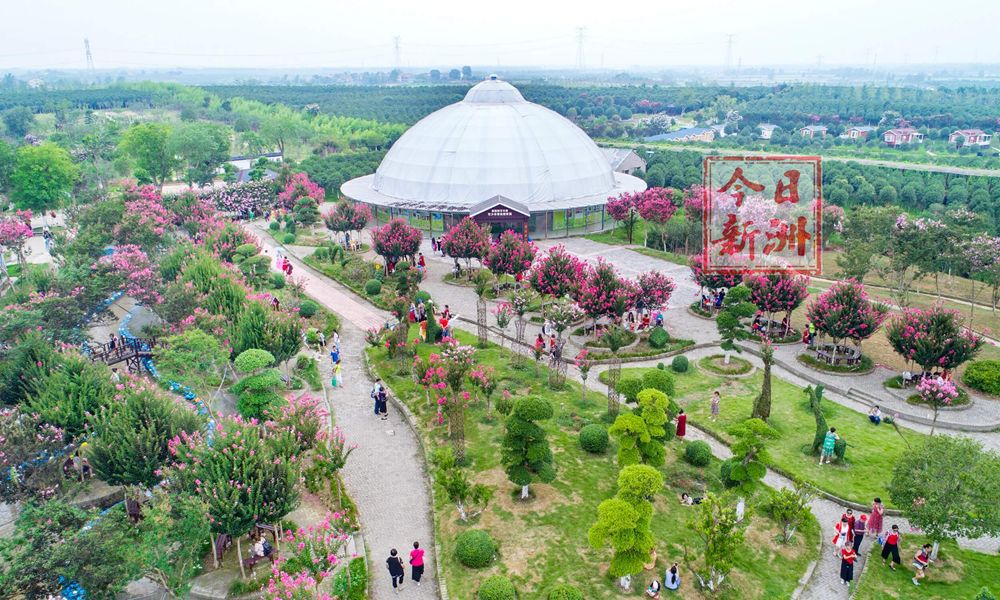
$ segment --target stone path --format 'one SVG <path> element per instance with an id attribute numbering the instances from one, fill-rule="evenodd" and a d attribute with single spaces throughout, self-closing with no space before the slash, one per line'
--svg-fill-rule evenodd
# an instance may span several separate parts
<path id="1" fill-rule="evenodd" d="M 348 443 L 357 445 L 342 473 L 346 490 L 357 505 L 361 527 L 369 554 L 369 566 L 373 573 L 370 598 L 377 600 L 399 597 L 392 589 L 385 562 L 392 548 L 398 549 L 406 564 L 413 541 L 419 541 L 425 550 L 425 574 L 421 586 L 412 585 L 407 567 L 406 598 L 429 599 L 438 598 L 430 492 L 424 472 L 424 458 L 416 435 L 403 416 L 390 409 L 387 422 L 375 417 L 369 394 L 372 385 L 364 366 L 364 330 L 385 325 L 387 315 L 356 298 L 348 291 L 291 256 L 293 278 L 302 280 L 307 293 L 342 318 L 341 335 L 343 388 L 326 390 L 337 425 L 344 434 Z M 332 373 L 329 355 L 318 356 L 325 384 L 329 385 Z M 274 257 L 276 245 L 269 237 L 251 229 L 270 255 Z"/>

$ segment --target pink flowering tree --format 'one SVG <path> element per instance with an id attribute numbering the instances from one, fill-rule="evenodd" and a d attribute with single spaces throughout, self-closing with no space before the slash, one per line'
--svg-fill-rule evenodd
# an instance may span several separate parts
<path id="1" fill-rule="evenodd" d="M 424 389 L 428 404 L 434 404 L 437 408 L 435 422 L 439 425 L 444 424 L 444 408 L 448 403 L 447 389 L 448 385 L 448 378 L 447 367 L 441 355 L 433 352 L 424 360 L 418 356 L 414 358 L 414 368 L 419 376 L 419 380 Z"/>
<path id="2" fill-rule="evenodd" d="M 286 530 L 283 534 L 282 551 L 272 577 L 267 586 L 267 593 L 274 593 L 283 600 L 288 598 L 287 594 L 281 596 L 276 594 L 279 589 L 284 592 L 293 591 L 299 586 L 312 584 L 313 592 L 317 591 L 320 584 L 332 574 L 346 556 L 346 547 L 357 528 L 346 513 L 335 512 L 327 514 L 319 524 L 300 527 L 296 531 Z"/>
<path id="3" fill-rule="evenodd" d="M 476 259 L 482 264 L 490 249 L 490 235 L 487 228 L 477 223 L 470 217 L 465 217 L 441 237 L 441 248 L 446 255 L 455 258 L 465 260 L 467 274 L 471 279 L 471 260 Z"/>
<path id="4" fill-rule="evenodd" d="M 666 306 L 676 287 L 673 279 L 662 272 L 654 270 L 642 273 L 637 277 L 636 282 L 638 293 L 636 305 L 640 305 L 651 312 Z"/>
<path id="5" fill-rule="evenodd" d="M 823 206 L 822 215 L 822 229 L 821 227 L 824 248 L 828 247 L 830 238 L 834 232 L 842 232 L 846 218 L 846 213 L 842 207 L 831 204 L 827 204 Z"/>
<path id="6" fill-rule="evenodd" d="M 493 311 L 497 326 L 501 330 L 500 345 L 503 349 L 504 337 L 506 337 L 506 331 L 515 315 L 514 309 L 510 303 L 505 302 L 501 302 Z"/>
<path id="7" fill-rule="evenodd" d="M 252 181 L 247 183 L 231 184 L 221 188 L 214 188 L 203 192 L 199 192 L 198 196 L 213 205 L 216 209 L 238 217 L 254 215 L 260 216 L 275 203 L 275 195 L 274 188 L 271 182 L 261 181 Z"/>
<path id="8" fill-rule="evenodd" d="M 294 209 L 301 199 L 307 198 L 312 200 L 317 206 L 321 204 L 325 201 L 325 192 L 322 187 L 310 180 L 306 173 L 300 172 L 292 175 L 289 179 L 283 190 L 277 195 L 278 205 L 288 210 Z"/>
<path id="9" fill-rule="evenodd" d="M 930 434 L 933 436 L 939 409 L 949 406 L 958 398 L 959 394 L 958 390 L 954 383 L 947 380 L 927 377 L 920 380 L 916 388 L 922 402 L 932 407 L 934 415 Z"/>
<path id="10" fill-rule="evenodd" d="M 357 448 L 357 444 L 348 444 L 342 431 L 337 426 L 330 429 L 321 429 L 316 435 L 316 441 L 312 458 L 312 463 L 306 473 L 306 480 L 311 490 L 317 490 L 325 483 L 327 487 L 327 492 L 337 499 L 337 506 L 343 506 L 342 489 L 339 471 L 344 468 L 351 453 Z"/>
<path id="11" fill-rule="evenodd" d="M 786 336 L 790 327 L 790 315 L 805 299 L 808 295 L 808 278 L 803 276 L 797 276 L 780 273 L 761 274 L 750 274 L 743 281 L 750 291 L 750 300 L 760 311 L 764 313 L 769 322 L 769 328 L 773 328 L 774 314 L 784 312 L 789 320 L 789 324 L 781 334 Z"/>
<path id="12" fill-rule="evenodd" d="M 701 253 L 690 256 L 689 263 L 692 277 L 701 289 L 699 293 L 703 293 L 706 289 L 711 293 L 715 293 L 721 290 L 726 290 L 740 284 L 744 276 L 743 272 L 724 273 L 716 272 L 712 272 L 705 269 L 704 257 Z"/>
<path id="13" fill-rule="evenodd" d="M 1000 299 L 1000 236 L 990 236 L 986 234 L 979 234 L 964 244 L 962 248 L 962 255 L 966 263 L 972 283 L 972 288 L 970 294 L 970 323 L 973 317 L 975 305 L 975 286 L 977 281 L 985 284 L 991 288 L 991 304 L 994 314 Z"/>
<path id="14" fill-rule="evenodd" d="M 860 352 L 862 341 L 872 336 L 878 329 L 887 316 L 889 311 L 884 304 L 870 301 L 862 284 L 853 279 L 836 283 L 814 300 L 807 309 L 807 318 L 821 333 L 830 337 L 835 345 L 830 361 L 835 361 L 836 353 L 842 341 L 853 340 Z"/>
<path id="15" fill-rule="evenodd" d="M 586 399 L 587 388 L 586 384 L 592 364 L 592 362 L 588 357 L 588 350 L 585 346 L 574 358 L 574 366 L 578 369 L 582 383 L 582 400 Z"/>
<path id="16" fill-rule="evenodd" d="M 910 363 L 920 365 L 924 373 L 929 374 L 936 370 L 951 371 L 972 358 L 979 352 L 984 342 L 983 337 L 962 327 L 958 312 L 935 306 L 929 309 L 909 308 L 889 319 L 886 325 L 886 336 L 893 349 Z"/>
<path id="17" fill-rule="evenodd" d="M 595 266 L 589 269 L 577 290 L 576 301 L 578 306 L 586 315 L 592 319 L 595 332 L 597 320 L 604 316 L 611 317 L 622 315 L 624 310 L 619 311 L 627 302 L 625 298 L 629 291 L 624 280 L 620 277 L 614 266 L 599 257 Z"/>
<path id="18" fill-rule="evenodd" d="M 674 201 L 675 190 L 669 188 L 656 187 L 647 189 L 643 192 L 637 204 L 638 215 L 661 232 L 660 237 L 663 249 L 666 252 L 666 236 L 662 234 L 666 225 L 673 217 L 678 208 Z M 643 243 L 648 246 L 648 228 L 647 230 L 647 238 Z"/>
<path id="19" fill-rule="evenodd" d="M 195 497 L 204 502 L 212 533 L 232 534 L 236 539 L 241 557 L 240 537 L 248 532 L 258 523 L 276 523 L 294 508 L 299 498 L 294 486 L 298 476 L 297 458 L 278 455 L 268 444 L 264 429 L 254 422 L 245 422 L 238 418 L 226 418 L 220 420 L 210 433 L 183 434 L 170 441 L 168 448 L 174 463 L 162 473 L 170 491 Z"/>
<path id="20" fill-rule="evenodd" d="M 495 368 L 488 366 L 474 365 L 471 369 L 468 376 L 470 384 L 477 390 L 482 393 L 486 406 L 486 414 L 491 415 L 491 408 L 490 399 L 497 386 L 498 381 L 496 377 Z"/>
<path id="21" fill-rule="evenodd" d="M 449 429 L 455 455 L 458 460 L 462 460 L 465 456 L 465 408 L 471 396 L 463 387 L 467 375 L 474 365 L 475 347 L 461 344 L 453 338 L 446 338 L 443 343 L 444 347 L 441 356 L 442 364 L 445 370 L 445 378 L 451 393 L 451 398 L 448 404 Z"/>
<path id="22" fill-rule="evenodd" d="M 418 229 L 409 225 L 402 219 L 395 219 L 383 226 L 371 229 L 371 235 L 375 252 L 385 260 L 387 264 L 405 258 L 410 259 L 417 254 L 422 237 L 422 232 Z"/>
<path id="23" fill-rule="evenodd" d="M 343 234 L 350 232 L 356 232 L 358 237 L 372 217 L 371 210 L 366 204 L 345 201 L 338 204 L 333 211 L 323 215 L 324 225 L 331 231 Z"/>
<path id="24" fill-rule="evenodd" d="M 160 193 L 153 185 L 147 185 L 140 187 L 127 183 L 123 188 L 125 207 L 121 223 L 114 230 L 114 236 L 119 245 L 136 245 L 149 252 L 166 244 L 166 237 L 173 227 L 177 217 L 164 206 Z"/>
<path id="25" fill-rule="evenodd" d="M 530 269 L 537 251 L 536 246 L 521 235 L 510 229 L 501 234 L 500 238 L 491 246 L 484 262 L 485 266 L 498 276 L 505 274 L 515 276 Z"/>
<path id="26" fill-rule="evenodd" d="M 17 258 L 18 264 L 23 267 L 25 262 L 24 247 L 27 241 L 33 235 L 30 223 L 25 223 L 22 219 L 15 217 L 5 217 L 0 220 L 0 246 L 4 250 L 14 252 Z"/>
<path id="27" fill-rule="evenodd" d="M 121 281 L 126 294 L 142 304 L 152 307 L 160 303 L 163 299 L 161 292 L 163 285 L 159 270 L 149 259 L 146 253 L 138 245 L 125 245 L 116 247 L 111 255 L 102 256 L 94 266 L 101 275 L 111 276 Z"/>
<path id="28" fill-rule="evenodd" d="M 566 250 L 565 246 L 560 244 L 552 248 L 532 266 L 530 277 L 531 287 L 540 294 L 548 295 L 555 299 L 572 296 L 579 285 L 585 270 L 585 263 Z"/>
<path id="29" fill-rule="evenodd" d="M 628 243 L 632 245 L 635 226 L 639 219 L 638 206 L 641 193 L 625 192 L 614 198 L 609 198 L 606 204 L 606 210 L 608 214 L 613 220 L 624 228 Z"/>

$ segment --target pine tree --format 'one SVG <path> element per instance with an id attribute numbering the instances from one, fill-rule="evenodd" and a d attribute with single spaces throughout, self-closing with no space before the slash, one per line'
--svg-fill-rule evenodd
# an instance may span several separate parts
<path id="1" fill-rule="evenodd" d="M 552 418 L 554 411 L 552 405 L 546 400 L 534 397 L 525 397 L 517 401 L 506 421 L 506 433 L 502 441 L 501 461 L 511 483 L 522 486 L 521 499 L 527 499 L 529 495 L 529 484 L 536 480 L 545 483 L 555 480 L 556 471 L 552 453 L 547 440 L 545 430 L 535 422 Z"/>

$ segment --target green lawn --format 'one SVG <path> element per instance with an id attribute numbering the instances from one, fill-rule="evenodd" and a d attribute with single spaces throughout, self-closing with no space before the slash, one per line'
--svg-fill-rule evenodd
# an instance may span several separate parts
<path id="1" fill-rule="evenodd" d="M 625 229 L 620 225 L 612 229 L 583 236 L 587 239 L 611 245 L 623 245 L 628 244 L 628 241 Z M 633 244 L 641 245 L 645 237 L 646 223 L 643 219 L 639 219 L 635 226 L 633 234 Z"/>
<path id="2" fill-rule="evenodd" d="M 1000 556 L 959 549 L 955 543 L 949 542 L 942 544 L 938 560 L 927 569 L 927 575 L 917 587 L 911 581 L 915 571 L 910 565 L 920 545 L 928 541 L 917 534 L 904 535 L 900 550 L 902 565 L 894 572 L 882 565 L 877 556 L 868 566 L 864 575 L 858 583 L 857 600 L 950 600 L 955 599 L 972 600 L 983 586 L 988 586 L 994 594 L 1000 594 Z"/>
<path id="3" fill-rule="evenodd" d="M 605 455 L 589 455 L 579 448 L 577 431 L 585 424 L 597 421 L 606 410 L 606 395 L 591 391 L 583 401 L 579 385 L 569 384 L 566 391 L 554 392 L 547 387 L 547 371 L 543 365 L 537 377 L 532 360 L 521 371 L 510 366 L 510 352 L 493 345 L 476 353 L 479 362 L 495 367 L 499 380 L 498 390 L 508 390 L 517 397 L 533 393 L 551 400 L 557 411 L 554 419 L 545 424 L 558 466 L 558 478 L 550 485 L 532 484 L 534 498 L 526 503 L 513 500 L 517 487 L 508 482 L 499 464 L 499 441 L 504 430 L 500 420 L 487 421 L 482 404 L 472 404 L 466 414 L 466 437 L 472 479 L 496 487 L 491 507 L 472 526 L 487 529 L 500 543 L 500 559 L 496 565 L 479 571 L 463 568 L 453 557 L 455 536 L 470 525 L 461 524 L 454 508 L 438 495 L 436 499 L 437 532 L 449 594 L 454 598 L 473 598 L 480 582 L 490 575 L 503 572 L 513 579 L 522 598 L 543 598 L 554 584 L 566 582 L 576 585 L 588 599 L 609 599 L 621 597 L 605 573 L 611 552 L 591 550 L 587 543 L 587 532 L 596 517 L 596 505 L 613 494 L 617 471 L 614 443 Z M 787 547 L 772 543 L 778 529 L 770 520 L 758 516 L 749 530 L 747 551 L 741 552 L 724 592 L 714 598 L 759 598 L 788 597 L 815 553 L 819 525 L 812 521 Z M 701 553 L 701 543 L 685 526 L 694 509 L 680 505 L 677 498 L 682 490 L 700 495 L 706 490 L 720 491 L 717 463 L 700 470 L 678 459 L 682 445 L 674 442 L 668 446 L 668 464 L 663 468 L 668 487 L 657 497 L 653 527 L 657 540 L 659 578 L 672 561 L 696 560 Z M 380 375 L 417 415 L 428 448 L 445 443 L 445 428 L 433 425 L 434 408 L 428 405 L 423 389 L 410 377 L 408 366 L 388 360 L 382 347 L 368 349 L 368 354 Z M 709 598 L 693 586 L 691 571 L 684 569 L 681 598 Z M 474 338 L 458 330 L 459 339 L 472 344 Z M 420 353 L 429 353 L 433 348 L 421 345 Z M 652 571 L 641 575 L 641 579 L 652 579 Z"/>
<path id="4" fill-rule="evenodd" d="M 664 251 L 646 247 L 639 247 L 637 248 L 632 248 L 632 250 L 641 254 L 655 258 L 661 259 L 669 262 L 684 266 L 688 266 L 689 262 L 689 257 L 685 255 L 674 252 Z"/>
<path id="5" fill-rule="evenodd" d="M 885 486 L 890 476 L 893 464 L 906 451 L 906 444 L 890 425 L 870 425 L 865 415 L 829 401 L 823 403 L 826 420 L 848 443 L 845 465 L 818 465 L 818 458 L 808 453 L 815 429 L 815 422 L 802 389 L 776 377 L 772 378 L 772 409 L 769 424 L 780 432 L 781 437 L 769 445 L 774 466 L 795 477 L 801 478 L 834 495 L 868 505 L 876 495 L 891 506 Z M 763 377 L 760 371 L 747 378 L 726 378 L 700 370 L 693 366 L 686 374 L 675 374 L 677 400 L 689 415 L 690 421 L 728 441 L 727 428 L 749 417 Z M 709 420 L 710 398 L 714 389 L 720 389 L 722 396 L 719 420 Z M 911 445 L 919 445 L 922 435 L 908 430 L 902 431 Z M 622 377 L 639 375 L 649 369 L 622 369 Z"/>

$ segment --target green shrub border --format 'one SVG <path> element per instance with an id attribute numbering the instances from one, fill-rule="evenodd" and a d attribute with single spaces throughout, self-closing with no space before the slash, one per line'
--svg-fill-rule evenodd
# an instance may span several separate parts
<path id="1" fill-rule="evenodd" d="M 744 375 L 751 372 L 754 367 L 748 360 L 735 356 L 730 356 L 731 364 L 739 365 L 739 369 L 728 371 L 719 368 L 712 364 L 712 360 L 725 358 L 723 354 L 715 354 L 701 358 L 698 363 L 699 368 L 701 368 L 712 373 L 723 376 L 735 376 Z"/>

